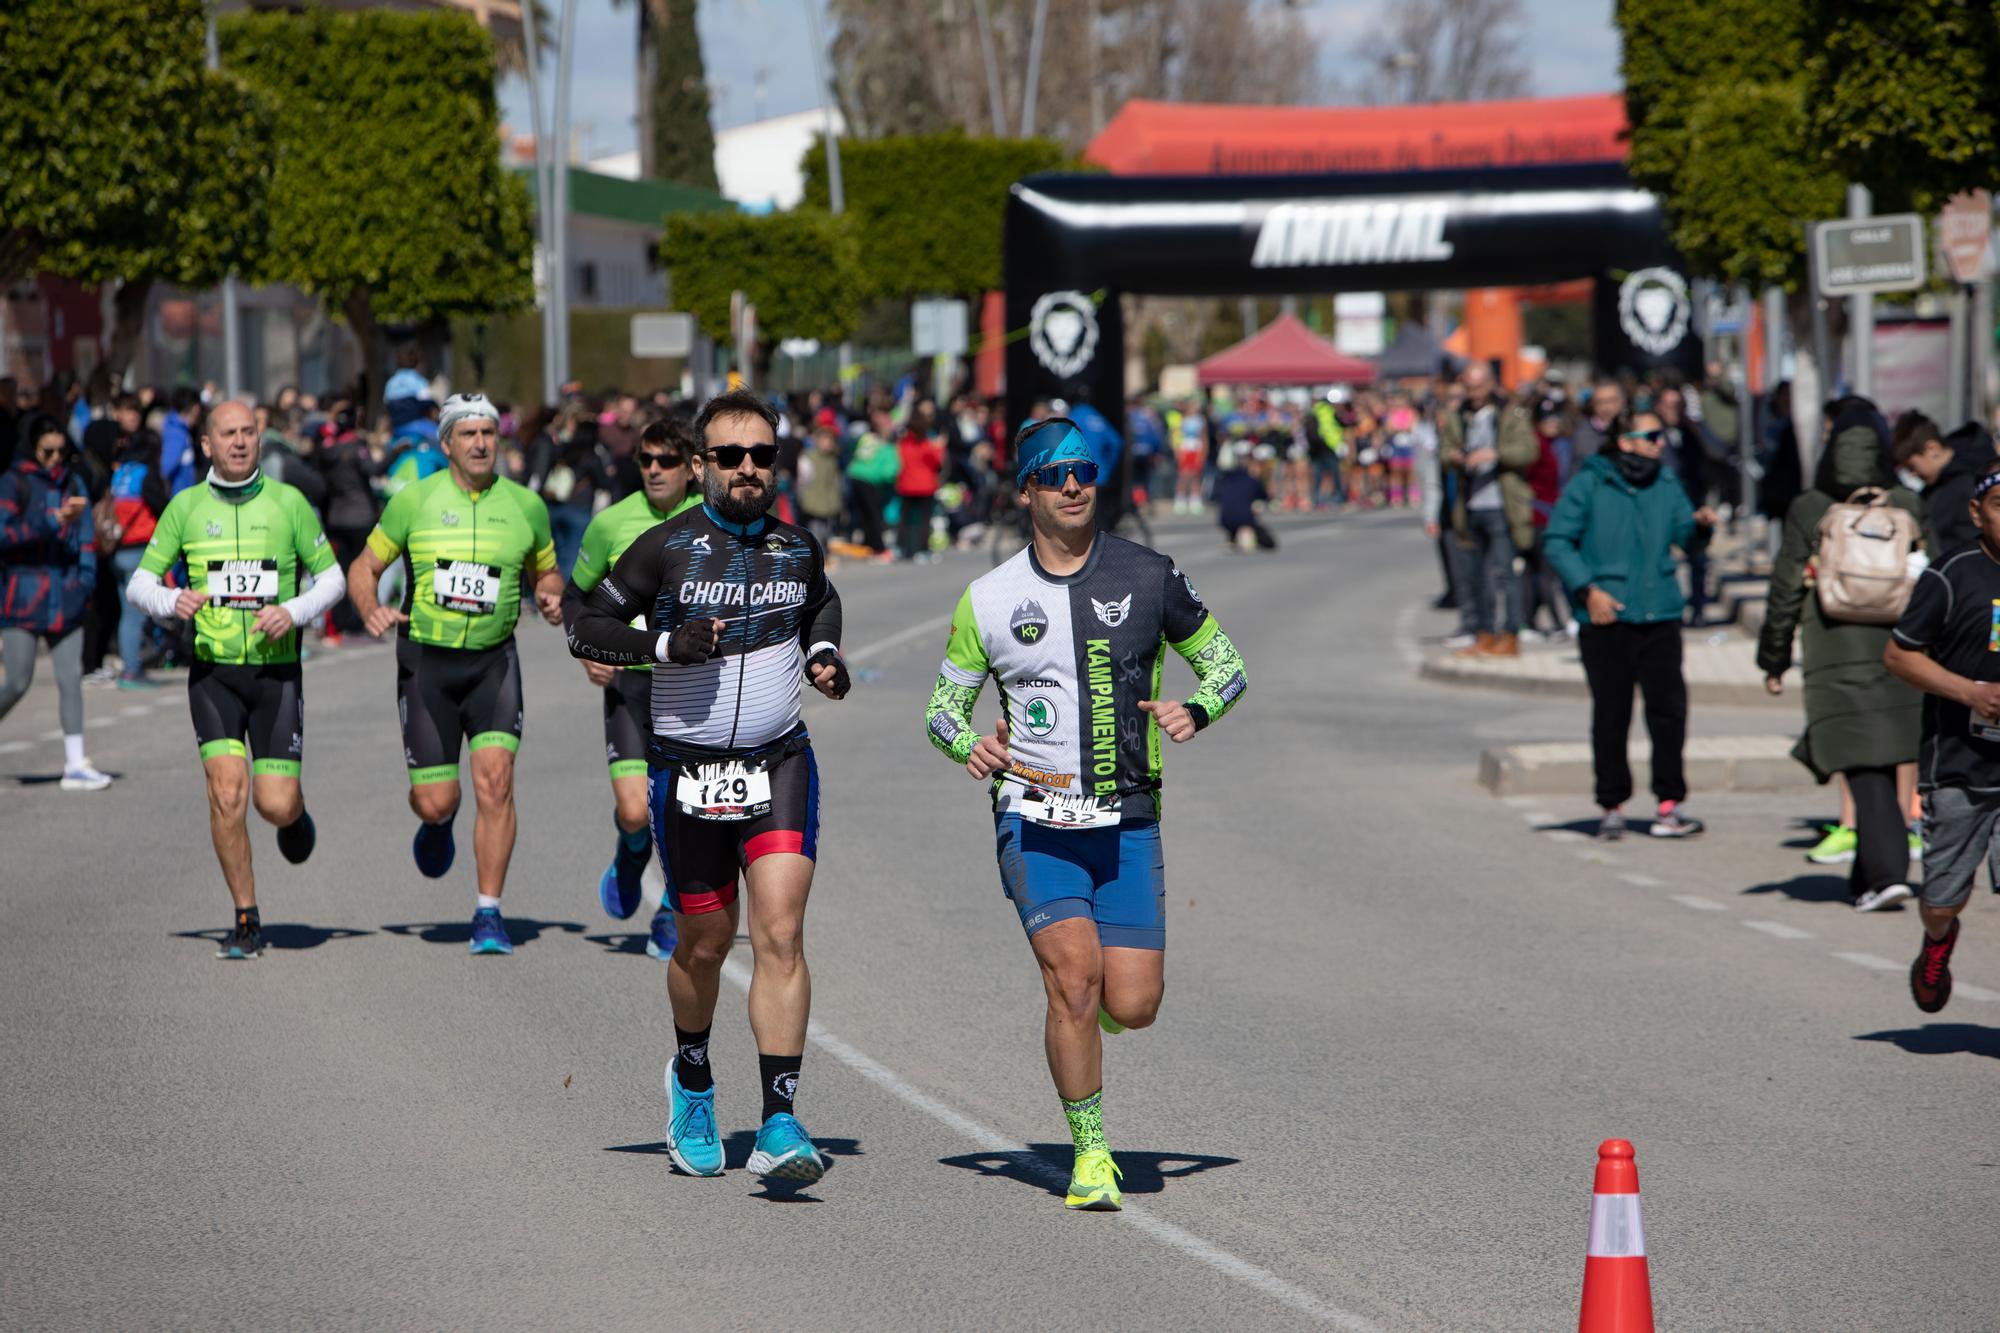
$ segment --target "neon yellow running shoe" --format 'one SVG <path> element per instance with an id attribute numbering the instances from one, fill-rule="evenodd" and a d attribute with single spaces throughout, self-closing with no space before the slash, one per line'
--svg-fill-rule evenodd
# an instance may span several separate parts
<path id="1" fill-rule="evenodd" d="M 1824 838 L 1804 855 L 1810 863 L 1825 865 L 1851 863 L 1855 858 L 1858 842 L 1858 830 L 1847 826 L 1835 824 L 1827 827 Z"/>
<path id="2" fill-rule="evenodd" d="M 1077 1154 L 1065 1205 L 1072 1210 L 1115 1211 L 1121 1209 L 1122 1195 L 1116 1180 L 1122 1175 L 1107 1149 L 1094 1149 Z"/>
<path id="3" fill-rule="evenodd" d="M 1098 1016 L 1098 1023 L 1104 1034 L 1115 1035 L 1125 1032 L 1127 1029 L 1113 1018 L 1109 1014 L 1101 1005 Z"/>

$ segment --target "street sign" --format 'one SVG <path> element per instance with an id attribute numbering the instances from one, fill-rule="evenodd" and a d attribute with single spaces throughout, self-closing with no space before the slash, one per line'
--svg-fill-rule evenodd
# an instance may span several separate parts
<path id="1" fill-rule="evenodd" d="M 1953 278 L 1960 284 L 1971 284 L 1986 278 L 1991 273 L 1992 201 L 1989 191 L 1978 189 L 1955 194 L 1941 211 L 1938 220 L 1939 240 Z"/>
<path id="2" fill-rule="evenodd" d="M 686 358 L 692 351 L 694 335 L 694 320 L 692 314 L 677 312 L 636 314 L 631 317 L 631 355 L 636 358 Z"/>
<path id="3" fill-rule="evenodd" d="M 1912 290 L 1925 284 L 1927 241 L 1924 219 L 1914 213 L 1821 222 L 1813 227 L 1813 259 L 1819 292 L 1823 296 L 1845 296 L 1879 292 Z"/>
<path id="4" fill-rule="evenodd" d="M 913 303 L 911 310 L 912 352 L 918 356 L 961 356 L 968 350 L 968 304 L 961 300 L 920 300 Z"/>

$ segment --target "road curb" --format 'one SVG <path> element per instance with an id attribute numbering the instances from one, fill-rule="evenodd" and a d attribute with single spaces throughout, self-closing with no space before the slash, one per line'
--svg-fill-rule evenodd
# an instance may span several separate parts
<path id="1" fill-rule="evenodd" d="M 1683 758 L 1688 784 L 1693 791 L 1741 790 L 1760 791 L 1803 789 L 1818 785 L 1809 771 L 1790 756 L 1794 738 L 1777 735 L 1692 738 L 1686 745 Z M 1479 757 L 1479 782 L 1495 796 L 1588 794 L 1592 789 L 1594 772 L 1590 745 L 1584 742 L 1543 742 L 1488 748 Z M 1646 789 L 1650 779 L 1650 745 L 1636 741 L 1627 749 L 1637 789 Z"/>
<path id="2" fill-rule="evenodd" d="M 1579 671 L 1574 677 L 1518 673 L 1495 669 L 1490 663 L 1514 659 L 1462 659 L 1450 656 L 1427 658 L 1417 670 L 1420 677 L 1437 683 L 1534 696 L 1588 699 L 1589 687 Z M 1796 705 L 1793 699 L 1771 697 L 1761 683 L 1689 680 L 1687 684 L 1689 702 L 1733 706 L 1768 705 Z"/>

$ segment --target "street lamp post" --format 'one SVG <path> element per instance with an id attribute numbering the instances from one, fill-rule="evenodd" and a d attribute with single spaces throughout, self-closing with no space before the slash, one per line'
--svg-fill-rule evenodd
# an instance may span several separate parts
<path id="1" fill-rule="evenodd" d="M 545 125 L 540 94 L 540 59 L 534 2 L 522 5 L 533 150 L 532 167 L 536 183 L 537 227 L 542 253 L 542 335 L 541 340 L 542 402 L 553 402 L 558 385 L 556 335 L 558 313 L 554 295 L 558 270 L 553 248 L 552 199 L 554 191 L 547 165 Z"/>
<path id="2" fill-rule="evenodd" d="M 243 388 L 241 377 L 241 333 L 239 295 L 234 273 L 224 275 L 221 287 L 224 353 L 224 393 L 230 399 L 240 398 Z M 213 10 L 206 15 L 206 68 L 211 71 L 220 70 L 219 43 Z M 370 377 L 377 373 L 377 368 L 368 367 Z"/>

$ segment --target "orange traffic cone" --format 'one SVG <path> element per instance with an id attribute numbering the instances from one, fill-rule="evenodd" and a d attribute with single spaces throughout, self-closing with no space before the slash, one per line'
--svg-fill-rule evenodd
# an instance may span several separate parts
<path id="1" fill-rule="evenodd" d="M 1601 1143 L 1595 1179 L 1579 1327 L 1579 1333 L 1653 1333 L 1654 1327 L 1634 1150 L 1629 1142 L 1615 1138 Z"/>

